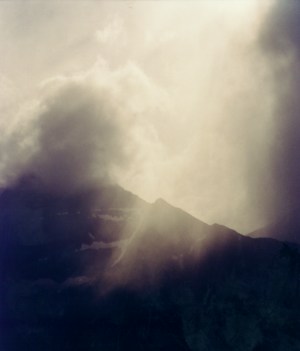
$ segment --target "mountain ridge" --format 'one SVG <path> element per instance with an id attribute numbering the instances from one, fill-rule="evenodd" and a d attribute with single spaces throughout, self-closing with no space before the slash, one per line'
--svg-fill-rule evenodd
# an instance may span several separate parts
<path id="1" fill-rule="evenodd" d="M 31 186 L 19 185 L 3 191 L 0 197 L 0 278 L 2 283 L 0 289 L 0 327 L 3 351 L 36 350 L 90 351 L 104 349 L 108 351 L 146 350 L 211 351 L 237 350 L 258 351 L 262 350 L 297 351 L 300 346 L 297 313 L 299 297 L 300 254 L 296 245 L 283 243 L 273 239 L 257 239 L 244 236 L 222 225 L 209 225 L 160 199 L 150 204 L 117 186 L 107 187 L 61 197 Z"/>

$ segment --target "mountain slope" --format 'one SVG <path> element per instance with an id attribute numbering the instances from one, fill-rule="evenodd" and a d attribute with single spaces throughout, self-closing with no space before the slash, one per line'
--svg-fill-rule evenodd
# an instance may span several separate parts
<path id="1" fill-rule="evenodd" d="M 261 228 L 250 233 L 249 236 L 255 238 L 266 237 L 273 238 L 278 240 L 300 244 L 300 221 L 299 216 L 295 213 L 290 213 L 276 222 L 268 226 Z"/>
<path id="2" fill-rule="evenodd" d="M 251 351 L 268 350 L 299 350 L 299 284 L 300 258 L 297 247 L 271 239 L 255 239 L 243 236 L 223 226 L 206 224 L 161 200 L 149 204 L 116 185 L 66 196 L 48 193 L 35 181 L 27 181 L 3 190 L 0 197 L 0 222 L 1 312 L 0 319 L 1 351 L 28 350 L 158 350 L 247 350 Z"/>

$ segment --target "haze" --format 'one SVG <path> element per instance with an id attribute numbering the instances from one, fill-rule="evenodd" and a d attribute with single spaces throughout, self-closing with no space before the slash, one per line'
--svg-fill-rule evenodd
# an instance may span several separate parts
<path id="1" fill-rule="evenodd" d="M 297 207 L 298 203 L 288 202 L 296 188 L 287 189 L 287 184 L 298 182 L 300 172 L 291 170 L 292 177 L 283 181 L 278 169 L 289 169 L 289 161 L 281 163 L 272 156 L 276 150 L 285 161 L 290 145 L 274 143 L 283 129 L 287 133 L 281 137 L 286 141 L 290 136 L 281 119 L 287 108 L 286 100 L 290 87 L 294 87 L 286 73 L 295 64 L 293 42 L 289 44 L 286 55 L 278 55 L 283 42 L 288 42 L 290 33 L 281 21 L 274 25 L 273 19 L 285 17 L 291 13 L 277 10 L 282 7 L 277 1 L 201 1 L 197 2 L 157 1 L 98 2 L 94 1 L 56 2 L 17 1 L 0 3 L 0 104 L 2 137 L 0 143 L 0 179 L 3 187 L 23 173 L 33 171 L 41 175 L 50 187 L 72 191 L 91 183 L 116 182 L 148 201 L 163 198 L 208 223 L 218 222 L 242 232 L 249 232 L 273 220 L 285 208 L 282 203 Z M 273 38 L 278 27 L 283 39 L 274 49 Z M 278 84 L 283 78 L 286 87 L 286 96 L 278 95 Z M 290 160 L 293 164 L 297 163 L 295 154 Z M 294 121 L 296 117 L 287 115 L 288 120 Z M 296 142 L 296 131 L 292 138 Z"/>

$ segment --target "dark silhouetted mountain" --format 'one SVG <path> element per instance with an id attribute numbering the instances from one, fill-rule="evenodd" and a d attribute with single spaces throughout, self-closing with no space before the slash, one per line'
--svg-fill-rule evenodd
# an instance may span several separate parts
<path id="1" fill-rule="evenodd" d="M 10 188 L 2 189 L 0 197 L 0 294 L 0 351 L 49 351 L 134 350 L 247 351 L 295 351 L 300 349 L 299 286 L 300 258 L 298 246 L 267 238 L 256 239 L 243 236 L 221 225 L 209 225 L 160 199 L 151 205 L 118 186 L 112 185 L 63 196 L 47 192 L 40 181 L 34 177 L 27 177 Z"/>

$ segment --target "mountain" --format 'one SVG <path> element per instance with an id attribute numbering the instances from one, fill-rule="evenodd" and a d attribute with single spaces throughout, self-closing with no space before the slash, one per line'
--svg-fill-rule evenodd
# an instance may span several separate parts
<path id="1" fill-rule="evenodd" d="M 278 240 L 300 244 L 300 216 L 296 213 L 289 213 L 276 222 L 267 226 L 254 231 L 249 234 L 250 237 L 257 238 L 266 237 L 273 238 Z"/>
<path id="2" fill-rule="evenodd" d="M 244 236 L 221 225 L 209 225 L 160 199 L 150 204 L 116 185 L 108 185 L 74 194 L 56 194 L 47 191 L 38 179 L 30 177 L 1 191 L 0 200 L 0 295 L 0 349 L 4 351 L 29 350 L 73 350 L 121 350 L 186 350 L 223 351 L 230 350 L 257 351 L 264 350 L 300 350 L 299 287 L 300 257 L 297 245 L 285 243 L 270 238 L 256 239 Z"/>

